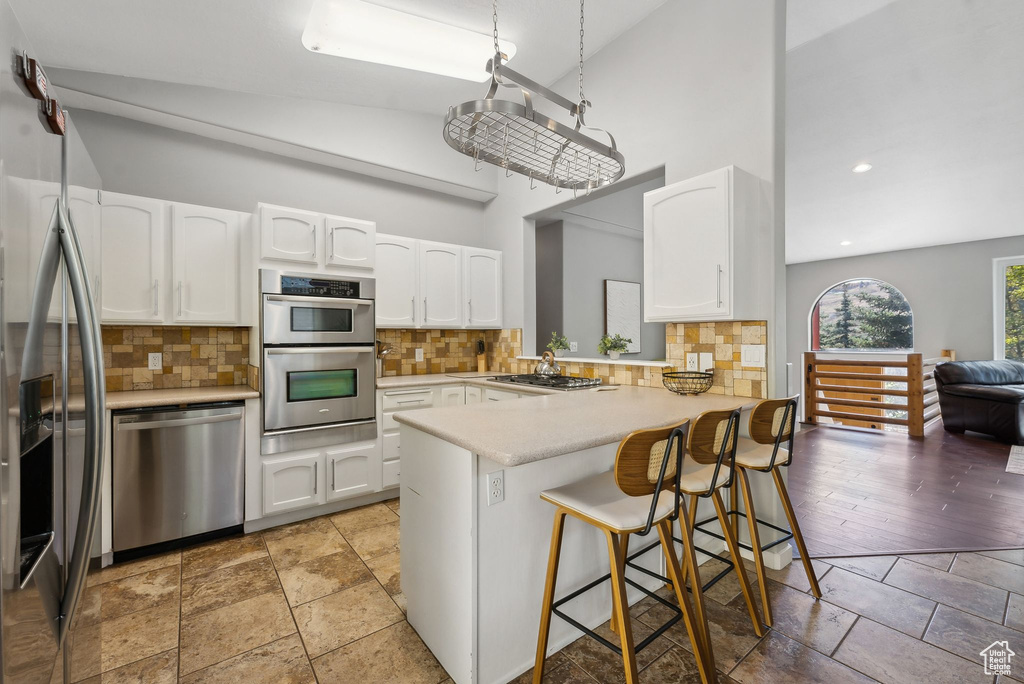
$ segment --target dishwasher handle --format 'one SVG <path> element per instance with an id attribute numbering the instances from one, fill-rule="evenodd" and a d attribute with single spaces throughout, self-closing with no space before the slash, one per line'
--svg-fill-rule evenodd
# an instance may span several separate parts
<path id="1" fill-rule="evenodd" d="M 121 431 L 134 431 L 173 427 L 179 427 L 242 420 L 242 410 L 238 411 L 226 414 L 175 419 L 157 420 L 141 420 L 133 422 L 116 422 L 116 430 Z"/>

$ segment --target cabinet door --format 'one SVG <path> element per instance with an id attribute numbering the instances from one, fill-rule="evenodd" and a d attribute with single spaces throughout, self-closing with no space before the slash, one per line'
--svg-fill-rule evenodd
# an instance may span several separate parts
<path id="1" fill-rule="evenodd" d="M 644 194 L 644 247 L 645 321 L 670 321 L 691 320 L 709 316 L 718 318 L 727 317 L 731 311 L 731 250 L 730 169 L 723 169 Z"/>
<path id="2" fill-rule="evenodd" d="M 465 289 L 466 313 L 466 325 L 470 328 L 502 328 L 502 280 L 501 253 L 496 251 L 468 248 L 463 248 L 464 258 L 464 266 L 463 273 Z"/>
<path id="3" fill-rule="evenodd" d="M 329 480 L 327 490 L 327 500 L 331 501 L 379 491 L 382 485 L 382 465 L 380 448 L 377 443 L 366 445 L 326 449 L 326 463 Z"/>
<path id="4" fill-rule="evenodd" d="M 313 265 L 318 265 L 321 238 L 323 231 L 324 220 L 322 215 L 305 211 L 261 204 L 259 208 L 262 258 L 268 260 L 283 261 Z"/>
<path id="5" fill-rule="evenodd" d="M 166 204 L 158 200 L 104 192 L 101 212 L 102 222 L 102 251 L 101 270 L 105 296 L 102 301 L 102 318 L 104 322 L 133 321 L 159 322 L 164 318 L 166 295 L 165 263 L 167 246 L 165 240 Z"/>
<path id="6" fill-rule="evenodd" d="M 454 387 L 444 387 L 440 388 L 440 406 L 453 406 L 464 405 L 466 402 L 466 392 L 464 387 L 460 386 Z"/>
<path id="7" fill-rule="evenodd" d="M 467 405 L 481 403 L 482 399 L 482 388 L 474 386 L 466 386 L 465 391 L 465 401 Z"/>
<path id="8" fill-rule="evenodd" d="M 209 322 L 235 324 L 239 321 L 240 255 L 240 218 L 237 212 L 175 203 L 171 208 L 172 222 L 173 320 L 177 322 Z"/>
<path id="9" fill-rule="evenodd" d="M 376 239 L 376 297 L 375 304 L 377 327 L 415 327 L 418 322 L 418 303 L 417 299 L 418 279 L 418 266 L 417 241 L 409 238 L 377 234 Z"/>
<path id="10" fill-rule="evenodd" d="M 264 459 L 262 464 L 263 476 L 263 513 L 268 514 L 321 504 L 326 501 L 324 481 L 323 455 L 319 452 L 306 452 L 279 458 Z"/>
<path id="11" fill-rule="evenodd" d="M 519 399 L 520 395 L 518 393 L 488 388 L 485 393 L 485 397 L 487 401 L 502 401 Z"/>
<path id="12" fill-rule="evenodd" d="M 463 326 L 462 279 L 462 248 L 458 246 L 433 242 L 419 241 L 420 288 L 419 294 L 423 310 L 421 327 L 432 328 L 455 328 Z"/>
<path id="13" fill-rule="evenodd" d="M 325 220 L 325 226 L 327 242 L 326 255 L 326 265 L 331 266 L 368 269 L 373 269 L 375 264 L 376 224 L 368 221 L 328 216 Z"/>

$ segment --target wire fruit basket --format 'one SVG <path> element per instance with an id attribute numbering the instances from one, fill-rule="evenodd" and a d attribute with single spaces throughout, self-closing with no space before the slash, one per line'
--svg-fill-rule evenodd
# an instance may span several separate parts
<path id="1" fill-rule="evenodd" d="M 713 379 L 713 372 L 678 371 L 663 372 L 663 385 L 672 392 L 683 395 L 694 395 L 706 392 L 711 388 Z"/>

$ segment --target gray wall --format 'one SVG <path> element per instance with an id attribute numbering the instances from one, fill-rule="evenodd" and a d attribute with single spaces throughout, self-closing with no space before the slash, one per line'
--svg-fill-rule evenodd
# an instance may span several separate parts
<path id="1" fill-rule="evenodd" d="M 597 345 L 605 330 L 604 295 L 604 280 L 609 279 L 643 283 L 643 244 L 642 239 L 594 229 L 563 221 L 555 231 L 549 226 L 537 228 L 537 327 L 538 353 L 542 352 L 550 338 L 551 331 L 556 330 L 578 344 L 578 352 L 570 355 L 592 358 L 598 356 Z M 553 315 L 551 281 L 541 273 L 547 258 L 543 253 L 547 241 L 555 241 L 561 232 L 561 253 L 560 293 L 561 325 Z M 661 323 L 643 323 L 641 331 L 641 353 L 623 355 L 623 359 L 633 358 L 649 360 L 665 358 L 665 325 Z"/>
<path id="2" fill-rule="evenodd" d="M 800 368 L 800 354 L 807 350 L 809 342 L 808 315 L 818 297 L 833 284 L 852 278 L 876 278 L 891 283 L 907 297 L 914 314 L 915 349 L 929 357 L 942 349 L 955 349 L 960 360 L 993 358 L 993 258 L 1024 255 L 1024 236 L 1020 236 L 789 265 L 787 269 L 788 360 Z"/>
<path id="3" fill-rule="evenodd" d="M 72 115 L 82 138 L 102 178 L 104 190 L 248 212 L 255 211 L 257 201 L 375 221 L 379 232 L 488 248 L 483 234 L 484 206 L 478 203 L 293 159 L 140 122 L 85 110 L 77 110 Z"/>
<path id="4" fill-rule="evenodd" d="M 559 221 L 538 228 L 536 234 L 536 281 L 537 303 L 537 352 L 542 353 L 550 340 L 552 331 L 563 331 L 563 223 Z"/>

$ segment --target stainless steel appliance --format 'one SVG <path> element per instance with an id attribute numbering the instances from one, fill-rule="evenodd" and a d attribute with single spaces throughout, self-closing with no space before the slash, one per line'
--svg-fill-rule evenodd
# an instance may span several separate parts
<path id="1" fill-rule="evenodd" d="M 152 545 L 240 527 L 243 523 L 244 471 L 244 416 L 241 402 L 190 406 L 185 409 L 161 407 L 114 413 L 112 438 L 113 546 L 116 560 L 124 552 Z"/>
<path id="2" fill-rule="evenodd" d="M 0 453 L 0 682 L 70 682 L 70 670 L 99 673 L 104 647 L 95 640 L 75 639 L 83 603 L 99 609 L 101 600 L 84 581 L 97 541 L 104 432 L 104 375 L 98 313 L 93 302 L 93 275 L 98 274 L 99 177 L 72 124 L 57 103 L 7 0 L 0 0 L 0 211 L 0 415 L 4 425 Z"/>
<path id="3" fill-rule="evenodd" d="M 359 440 L 371 433 L 365 427 L 375 421 L 375 320 L 374 303 L 375 285 L 373 279 L 318 275 L 262 270 L 260 278 L 262 297 L 261 334 L 262 347 L 263 423 L 264 435 L 303 432 L 319 429 L 364 426 L 359 432 Z M 343 437 L 334 442 L 354 441 Z"/>
<path id="4" fill-rule="evenodd" d="M 594 388 L 601 385 L 601 378 L 587 378 L 571 376 L 561 376 L 530 374 L 499 376 L 492 380 L 499 382 L 505 382 L 511 384 L 522 384 L 566 391 Z"/>

